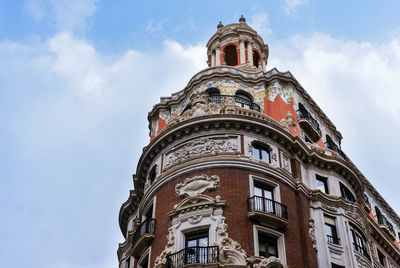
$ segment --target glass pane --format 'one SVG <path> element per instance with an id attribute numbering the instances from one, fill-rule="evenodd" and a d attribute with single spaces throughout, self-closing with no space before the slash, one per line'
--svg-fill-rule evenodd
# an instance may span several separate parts
<path id="1" fill-rule="evenodd" d="M 262 189 L 258 187 L 254 187 L 254 194 L 255 196 L 259 196 L 262 197 L 263 196 L 262 191 Z"/>
<path id="2" fill-rule="evenodd" d="M 206 247 L 208 246 L 208 237 L 203 237 L 205 238 L 200 238 L 199 241 L 199 246 Z"/>
<path id="3" fill-rule="evenodd" d="M 261 159 L 266 162 L 269 162 L 269 153 L 265 150 L 261 150 Z"/>
<path id="4" fill-rule="evenodd" d="M 325 229 L 326 235 L 331 236 L 333 236 L 332 227 L 329 225 L 325 224 Z"/>
<path id="5" fill-rule="evenodd" d="M 277 257 L 277 250 L 276 245 L 272 244 L 271 243 L 268 247 L 268 252 L 269 256 L 273 256 Z"/>
<path id="6" fill-rule="evenodd" d="M 260 150 L 258 148 L 252 147 L 252 153 L 254 158 L 259 159 L 260 159 Z"/>
<path id="7" fill-rule="evenodd" d="M 197 240 L 195 239 L 191 239 L 193 240 L 188 240 L 187 242 L 187 246 L 190 247 L 198 246 L 196 244 Z"/>
<path id="8" fill-rule="evenodd" d="M 259 255 L 265 257 L 267 257 L 266 252 L 266 246 L 265 241 L 259 241 Z"/>
<path id="9" fill-rule="evenodd" d="M 272 200 L 273 199 L 273 195 L 271 190 L 264 190 L 264 197 Z"/>

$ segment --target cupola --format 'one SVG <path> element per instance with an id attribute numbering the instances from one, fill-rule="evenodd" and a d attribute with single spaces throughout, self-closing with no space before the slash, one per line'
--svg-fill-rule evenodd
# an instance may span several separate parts
<path id="1" fill-rule="evenodd" d="M 242 15 L 239 20 L 239 23 L 233 23 L 224 26 L 221 21 L 217 26 L 217 31 L 210 39 L 207 44 L 208 65 L 211 67 L 223 65 L 243 68 L 247 70 L 258 71 L 262 70 L 265 71 L 268 59 L 269 50 L 267 46 L 260 35 L 246 23 L 246 19 Z"/>

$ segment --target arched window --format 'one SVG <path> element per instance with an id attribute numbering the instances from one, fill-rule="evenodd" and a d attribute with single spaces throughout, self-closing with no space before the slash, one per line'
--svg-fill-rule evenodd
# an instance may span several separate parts
<path id="1" fill-rule="evenodd" d="M 151 170 L 149 174 L 148 179 L 149 184 L 152 184 L 154 181 L 156 177 L 156 166 L 154 166 Z"/>
<path id="2" fill-rule="evenodd" d="M 355 202 L 356 202 L 356 200 L 353 194 L 352 193 L 344 184 L 340 183 L 340 188 L 342 197 L 346 200 L 348 201 Z"/>
<path id="3" fill-rule="evenodd" d="M 245 92 L 241 91 L 237 91 L 235 95 L 235 100 L 237 105 L 243 107 L 251 109 L 253 108 L 253 102 L 251 96 Z"/>
<path id="4" fill-rule="evenodd" d="M 211 102 L 218 103 L 216 104 L 221 104 L 221 96 L 220 91 L 219 89 L 215 87 L 210 87 L 212 88 L 208 88 L 205 92 L 210 96 L 211 99 Z"/>
<path id="5" fill-rule="evenodd" d="M 253 62 L 254 66 L 258 68 L 259 66 L 259 61 L 260 57 L 257 51 L 253 51 Z"/>
<path id="6" fill-rule="evenodd" d="M 232 45 L 227 45 L 224 50 L 225 56 L 225 63 L 230 66 L 233 66 L 238 65 L 238 61 L 237 57 L 236 46 Z"/>

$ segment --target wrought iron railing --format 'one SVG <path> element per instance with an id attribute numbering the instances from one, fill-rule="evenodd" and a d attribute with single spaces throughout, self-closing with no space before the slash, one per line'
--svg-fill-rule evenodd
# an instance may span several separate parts
<path id="1" fill-rule="evenodd" d="M 326 145 L 328 149 L 330 149 L 334 151 L 344 158 L 346 158 L 345 154 L 343 152 L 336 144 L 332 142 L 333 143 L 329 142 L 325 142 L 324 144 Z"/>
<path id="2" fill-rule="evenodd" d="M 210 246 L 204 247 L 198 246 L 196 247 L 188 247 L 183 249 L 178 252 L 173 254 L 167 255 L 166 259 L 167 261 L 167 268 L 178 268 L 188 264 L 202 264 L 219 263 L 219 251 L 218 246 Z"/>
<path id="3" fill-rule="evenodd" d="M 261 112 L 261 109 L 259 105 L 245 98 L 239 96 L 227 95 L 210 95 L 211 101 L 212 102 L 218 104 L 224 104 L 229 97 L 232 97 L 237 105 L 241 106 L 242 107 L 260 112 Z"/>
<path id="4" fill-rule="evenodd" d="M 312 116 L 307 110 L 303 109 L 299 109 L 298 111 L 297 109 L 297 115 L 298 119 L 306 119 L 313 127 L 318 133 L 320 136 L 321 134 L 321 132 L 319 124 Z"/>
<path id="5" fill-rule="evenodd" d="M 386 217 L 382 215 L 377 215 L 376 218 L 377 216 L 378 223 L 383 225 L 387 227 L 393 235 L 394 234 L 395 234 L 394 228 L 392 224 L 388 221 Z"/>
<path id="6" fill-rule="evenodd" d="M 366 248 L 356 244 L 357 243 L 353 243 L 354 247 L 354 249 L 363 255 L 370 261 L 371 261 L 371 258 Z"/>
<path id="7" fill-rule="evenodd" d="M 340 239 L 338 237 L 334 236 L 327 235 L 327 238 L 328 242 L 335 244 L 340 245 Z"/>
<path id="8" fill-rule="evenodd" d="M 282 218 L 288 219 L 287 207 L 284 205 L 280 203 L 270 199 L 258 196 L 254 196 L 252 197 L 247 199 L 248 207 L 248 211 L 250 212 L 255 211 L 259 211 L 264 212 L 275 215 Z"/>
<path id="9" fill-rule="evenodd" d="M 155 229 L 156 219 L 150 218 L 142 222 L 136 230 L 133 236 L 132 242 L 132 246 L 134 246 L 139 239 L 145 234 L 154 234 Z"/>

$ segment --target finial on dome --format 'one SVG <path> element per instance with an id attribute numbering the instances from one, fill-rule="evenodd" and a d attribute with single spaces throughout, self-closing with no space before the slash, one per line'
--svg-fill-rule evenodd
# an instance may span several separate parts
<path id="1" fill-rule="evenodd" d="M 224 26 L 221 21 L 220 21 L 218 25 L 217 24 L 217 29 L 219 29 L 223 27 L 224 27 Z"/>
<path id="2" fill-rule="evenodd" d="M 246 23 L 246 20 L 242 14 L 239 20 L 240 23 Z"/>

